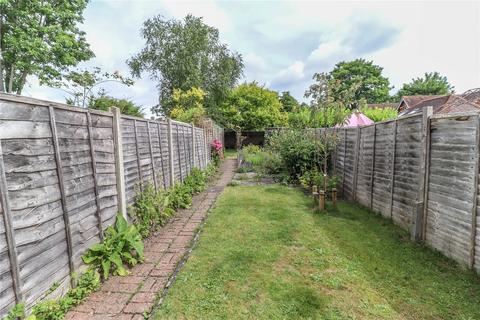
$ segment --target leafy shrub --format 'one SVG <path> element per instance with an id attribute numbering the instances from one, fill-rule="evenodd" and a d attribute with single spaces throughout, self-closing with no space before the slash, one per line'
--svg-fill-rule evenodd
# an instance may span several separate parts
<path id="1" fill-rule="evenodd" d="M 333 134 L 321 135 L 318 139 L 302 130 L 297 130 L 291 129 L 273 133 L 267 140 L 267 150 L 279 155 L 287 172 L 292 178 L 297 179 L 305 172 L 315 169 L 321 168 L 325 160 L 325 153 L 329 157 L 335 145 L 336 138 Z"/>
<path id="2" fill-rule="evenodd" d="M 82 258 L 85 263 L 95 270 L 101 270 L 103 278 L 107 279 L 111 273 L 122 276 L 128 274 L 128 270 L 125 268 L 125 264 L 132 266 L 143 260 L 143 244 L 141 236 L 137 229 L 134 225 L 129 225 L 125 219 L 121 214 L 117 214 L 115 225 L 107 228 L 104 239 L 102 243 L 93 245 Z"/>
<path id="3" fill-rule="evenodd" d="M 90 269 L 80 277 L 76 287 L 69 289 L 66 295 L 56 300 L 44 300 L 35 305 L 32 309 L 31 315 L 25 318 L 25 307 L 24 303 L 20 303 L 10 310 L 4 320 L 13 320 L 17 319 L 34 320 L 58 320 L 63 319 L 66 313 L 73 307 L 80 304 L 89 294 L 99 289 L 100 285 L 100 276 L 97 270 Z"/>
<path id="4" fill-rule="evenodd" d="M 184 185 L 190 189 L 189 191 L 193 194 L 199 193 L 200 192 L 204 190 L 206 185 L 206 177 L 205 173 L 201 170 L 197 168 L 192 168 L 189 174 L 185 179 L 183 183 Z"/>
<path id="5" fill-rule="evenodd" d="M 81 276 L 76 287 L 69 290 L 65 296 L 57 300 L 49 300 L 43 301 L 35 305 L 32 310 L 32 315 L 27 319 L 31 320 L 35 319 L 42 320 L 55 320 L 63 319 L 66 313 L 74 306 L 78 305 L 91 293 L 98 290 L 100 286 L 100 274 L 95 270 L 89 270 Z"/>
<path id="6" fill-rule="evenodd" d="M 385 121 L 397 118 L 398 114 L 398 112 L 396 109 L 388 107 L 386 108 L 371 108 L 365 107 L 361 109 L 362 114 L 363 113 L 374 122 L 378 122 Z"/>
<path id="7" fill-rule="evenodd" d="M 151 184 L 146 184 L 142 192 L 138 192 L 132 210 L 132 215 L 134 219 L 134 223 L 142 237 L 145 238 L 149 236 L 151 231 L 155 229 L 156 227 L 164 225 L 174 212 L 172 209 L 167 207 L 168 201 L 166 192 L 163 190 L 156 192 L 154 188 Z"/>

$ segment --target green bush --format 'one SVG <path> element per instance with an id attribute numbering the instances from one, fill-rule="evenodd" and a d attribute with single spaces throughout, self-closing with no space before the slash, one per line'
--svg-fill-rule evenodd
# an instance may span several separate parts
<path id="1" fill-rule="evenodd" d="M 328 159 L 335 145 L 336 138 L 331 133 L 325 136 L 322 134 L 318 139 L 302 130 L 290 129 L 273 133 L 267 140 L 267 150 L 280 156 L 286 171 L 293 179 L 297 179 L 307 171 L 321 168 L 324 162 L 326 153 Z"/>
<path id="2" fill-rule="evenodd" d="M 146 184 L 141 192 L 138 192 L 130 214 L 133 216 L 133 221 L 142 237 L 145 238 L 149 236 L 151 231 L 160 226 L 164 225 L 173 214 L 174 212 L 172 209 L 167 207 L 168 202 L 167 199 L 167 194 L 163 189 L 157 192 L 151 184 Z"/>
<path id="3" fill-rule="evenodd" d="M 129 274 L 124 265 L 134 266 L 139 262 L 143 261 L 143 244 L 141 236 L 137 229 L 134 225 L 129 225 L 125 219 L 121 214 L 117 214 L 115 225 L 107 228 L 104 239 L 102 243 L 93 245 L 82 258 L 85 264 L 90 265 L 93 270 L 101 270 L 103 278 L 107 279 L 111 273 L 122 276 Z"/>
<path id="4" fill-rule="evenodd" d="M 370 119 L 375 122 L 378 122 L 390 120 L 397 118 L 398 115 L 398 111 L 396 109 L 388 107 L 386 108 L 373 108 L 363 107 L 365 108 L 361 108 L 361 112 Z"/>

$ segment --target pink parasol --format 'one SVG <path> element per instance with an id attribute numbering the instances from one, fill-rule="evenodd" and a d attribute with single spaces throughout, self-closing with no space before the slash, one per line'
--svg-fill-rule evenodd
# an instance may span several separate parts
<path id="1" fill-rule="evenodd" d="M 374 121 L 373 121 L 363 114 L 363 113 L 356 111 L 357 112 L 352 112 L 352 113 L 346 120 L 343 124 L 337 125 L 334 127 L 351 127 L 364 126 L 374 124 Z"/>

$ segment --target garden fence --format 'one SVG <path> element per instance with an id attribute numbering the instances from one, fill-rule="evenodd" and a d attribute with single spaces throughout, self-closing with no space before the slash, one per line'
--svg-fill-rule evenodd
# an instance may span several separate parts
<path id="1" fill-rule="evenodd" d="M 156 121 L 122 115 L 116 107 L 109 112 L 90 110 L 8 94 L 0 94 L 0 314 L 1 319 L 16 302 L 24 301 L 28 308 L 47 295 L 51 298 L 62 294 L 71 286 L 72 275 L 83 269 L 81 257 L 89 247 L 102 240 L 102 230 L 113 224 L 117 211 L 127 217 L 127 208 L 133 204 L 137 189 L 149 182 L 157 190 L 170 187 L 177 181 L 183 181 L 193 167 L 205 168 L 211 160 L 210 146 L 214 138 L 223 141 L 223 129 L 211 121 L 207 121 L 205 129 L 168 119 Z"/>
<path id="2" fill-rule="evenodd" d="M 410 231 L 413 240 L 422 240 L 429 246 L 466 266 L 480 270 L 480 222 L 476 216 L 479 209 L 478 194 L 480 118 L 478 114 L 452 114 L 432 117 L 430 107 L 424 109 L 423 114 L 411 116 L 363 127 L 330 129 L 338 134 L 338 142 L 334 156 L 335 171 L 343 179 L 339 187 L 345 198 L 359 203 L 392 220 L 397 224 Z"/>

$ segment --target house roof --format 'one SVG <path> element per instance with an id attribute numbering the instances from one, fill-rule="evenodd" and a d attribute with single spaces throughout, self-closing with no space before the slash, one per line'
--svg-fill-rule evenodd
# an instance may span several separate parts
<path id="1" fill-rule="evenodd" d="M 440 114 L 464 112 L 480 112 L 480 89 L 473 89 L 459 95 L 454 94 L 442 96 L 435 96 L 432 98 L 422 100 L 404 111 L 398 116 L 404 116 L 422 112 L 423 107 L 432 106 L 434 114 Z M 424 95 L 419 97 L 425 97 Z"/>
<path id="2" fill-rule="evenodd" d="M 428 100 L 435 98 L 441 97 L 443 96 L 435 95 L 416 95 L 414 96 L 403 96 L 397 108 L 399 109 L 402 105 L 405 105 L 406 109 L 408 109 L 414 106 L 423 101 Z"/>
<path id="3" fill-rule="evenodd" d="M 393 102 L 395 103 L 385 102 L 387 103 L 373 103 L 367 104 L 367 107 L 370 108 L 375 108 L 379 109 L 390 108 L 396 109 L 398 107 L 398 103 Z"/>

